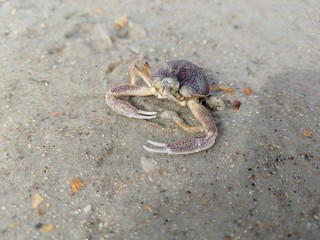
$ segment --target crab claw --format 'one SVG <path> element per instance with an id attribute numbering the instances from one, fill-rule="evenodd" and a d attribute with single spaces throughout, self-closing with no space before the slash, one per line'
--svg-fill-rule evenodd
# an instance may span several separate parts
<path id="1" fill-rule="evenodd" d="M 144 149 L 150 152 L 157 153 L 178 154 L 189 154 L 194 153 L 205 150 L 213 145 L 215 140 L 215 137 L 211 137 L 207 136 L 209 137 L 199 138 L 192 138 L 175 142 L 171 143 L 162 143 L 149 140 L 147 140 L 149 144 L 159 147 L 160 148 L 150 148 L 146 146 L 143 145 Z"/>
<path id="2" fill-rule="evenodd" d="M 217 135 L 217 130 L 215 122 L 211 114 L 205 107 L 194 100 L 188 101 L 188 105 L 192 112 L 194 116 L 198 119 L 202 126 L 207 136 L 200 138 L 192 138 L 170 143 L 162 143 L 149 140 L 148 139 L 148 143 L 155 146 L 159 148 L 152 148 L 145 146 L 143 146 L 145 150 L 155 153 L 180 154 L 189 154 L 198 152 L 209 148 L 214 145 Z"/>
<path id="3" fill-rule="evenodd" d="M 105 98 L 106 102 L 109 106 L 110 107 L 119 114 L 130 118 L 147 119 L 151 119 L 156 117 L 157 113 L 158 112 L 140 110 L 136 108 L 126 101 L 119 99 L 119 97 L 124 96 L 146 96 L 153 95 L 153 91 L 151 88 L 134 85 L 121 85 L 123 86 L 116 87 L 112 89 L 107 93 Z"/>
<path id="4" fill-rule="evenodd" d="M 150 119 L 155 118 L 157 116 L 157 112 L 145 111 L 141 110 L 137 110 L 137 112 L 139 115 L 140 116 L 136 118 Z"/>

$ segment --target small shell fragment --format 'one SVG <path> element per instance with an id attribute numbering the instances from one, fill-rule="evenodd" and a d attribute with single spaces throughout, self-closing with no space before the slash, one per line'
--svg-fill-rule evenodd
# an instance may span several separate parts
<path id="1" fill-rule="evenodd" d="M 32 209 L 34 210 L 38 209 L 38 208 L 40 205 L 44 200 L 40 194 L 38 193 L 37 193 L 33 196 L 32 201 Z"/>
<path id="2" fill-rule="evenodd" d="M 83 182 L 78 178 L 73 178 L 71 181 L 71 189 L 73 193 L 75 193 L 79 191 L 83 186 Z"/>
<path id="3" fill-rule="evenodd" d="M 249 96 L 253 94 L 253 92 L 251 88 L 246 87 L 245 86 L 243 90 L 244 94 L 245 94 Z"/>
<path id="4" fill-rule="evenodd" d="M 59 112 L 53 111 L 54 112 L 50 112 L 50 117 L 54 118 L 59 116 L 60 115 Z"/>
<path id="5" fill-rule="evenodd" d="M 311 129 L 307 129 L 303 132 L 303 136 L 305 137 L 309 137 L 308 138 L 312 136 L 312 130 Z"/>
<path id="6" fill-rule="evenodd" d="M 239 110 L 240 106 L 241 106 L 241 102 L 238 100 L 234 100 L 232 106 L 234 111 L 235 110 Z"/>
<path id="7" fill-rule="evenodd" d="M 128 16 L 122 16 L 122 17 L 118 19 L 114 25 L 114 28 L 117 30 L 119 30 L 123 28 L 127 25 L 128 25 Z"/>
<path id="8" fill-rule="evenodd" d="M 38 230 L 42 233 L 47 233 L 53 230 L 54 228 L 53 224 L 49 223 L 51 224 L 44 225 Z"/>

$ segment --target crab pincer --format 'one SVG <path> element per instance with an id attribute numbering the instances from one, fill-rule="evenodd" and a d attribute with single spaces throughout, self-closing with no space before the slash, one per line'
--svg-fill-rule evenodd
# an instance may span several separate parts
<path id="1" fill-rule="evenodd" d="M 126 101 L 124 100 L 119 99 L 120 96 L 146 96 L 153 95 L 151 90 L 150 88 L 136 85 L 121 85 L 110 90 L 106 95 L 105 100 L 106 98 L 106 103 L 115 111 L 119 114 L 125 116 L 129 118 L 146 119 L 151 119 L 156 117 L 157 112 L 148 111 L 140 110 L 136 108 Z"/>
<path id="2" fill-rule="evenodd" d="M 163 143 L 147 140 L 149 144 L 160 148 L 150 148 L 146 146 L 142 146 L 148 151 L 157 153 L 178 154 L 188 154 L 197 152 L 205 150 L 209 148 L 213 145 L 218 134 L 215 122 L 210 112 L 202 105 L 193 100 L 188 102 L 188 105 L 191 110 L 193 114 L 202 125 L 202 130 L 207 136 L 200 138 L 191 138 L 170 143 Z"/>

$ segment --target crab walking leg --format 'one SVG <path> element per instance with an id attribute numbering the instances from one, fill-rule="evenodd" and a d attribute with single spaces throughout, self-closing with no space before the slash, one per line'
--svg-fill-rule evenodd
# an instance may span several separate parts
<path id="1" fill-rule="evenodd" d="M 148 72 L 145 71 L 147 71 L 147 67 L 145 66 L 141 67 L 143 68 L 142 72 L 136 65 L 134 65 L 130 68 L 131 84 L 131 85 L 135 85 L 137 80 L 137 75 L 142 78 L 147 85 L 147 86 L 151 87 L 152 85 L 152 81 Z M 149 66 L 148 64 L 147 66 Z"/>
<path id="2" fill-rule="evenodd" d="M 110 107 L 119 114 L 130 118 L 148 119 L 155 118 L 157 113 L 158 112 L 153 112 L 140 110 L 136 108 L 126 101 L 119 99 L 119 97 L 124 96 L 147 96 L 154 95 L 154 91 L 152 88 L 134 85 L 123 85 L 111 89 L 106 95 L 105 98 L 106 102 L 108 105 Z"/>
<path id="3" fill-rule="evenodd" d="M 152 74 L 152 71 L 150 65 L 149 66 L 148 62 L 146 62 L 142 65 L 141 69 L 145 76 L 148 76 L 146 77 L 150 78 Z"/>
<path id="4" fill-rule="evenodd" d="M 195 126 L 195 127 L 187 125 L 185 122 L 176 112 L 168 110 L 164 110 L 160 115 L 160 117 L 167 119 L 171 119 L 174 123 L 185 131 L 193 133 L 197 133 L 204 132 L 203 127 L 201 126 Z"/>
<path id="5" fill-rule="evenodd" d="M 151 148 L 143 146 L 147 151 L 159 153 L 176 154 L 189 154 L 201 151 L 210 148 L 215 142 L 217 135 L 217 128 L 214 120 L 211 114 L 204 106 L 200 104 L 195 100 L 190 100 L 187 104 L 191 110 L 193 114 L 201 124 L 207 136 L 200 138 L 192 138 L 171 143 L 162 143 L 151 141 L 147 141 L 152 145 L 159 147 L 160 148 Z"/>

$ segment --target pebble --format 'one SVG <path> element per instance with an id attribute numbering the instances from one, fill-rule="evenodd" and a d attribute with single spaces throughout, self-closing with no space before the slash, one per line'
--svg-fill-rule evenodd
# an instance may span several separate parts
<path id="1" fill-rule="evenodd" d="M 89 204 L 83 208 L 83 210 L 85 213 L 89 213 L 90 212 L 92 208 L 90 204 Z"/>

